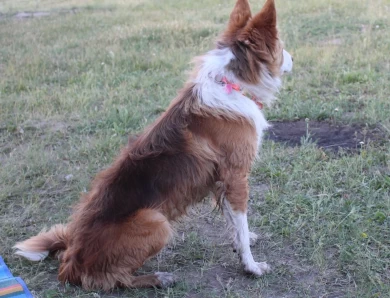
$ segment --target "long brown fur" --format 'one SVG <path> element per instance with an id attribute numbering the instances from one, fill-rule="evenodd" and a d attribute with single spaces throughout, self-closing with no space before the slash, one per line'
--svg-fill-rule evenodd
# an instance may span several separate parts
<path id="1" fill-rule="evenodd" d="M 86 289 L 101 289 L 108 290 L 118 287 L 135 287 L 162 286 L 163 282 L 158 274 L 143 276 L 133 276 L 134 272 L 143 265 L 146 260 L 159 252 L 167 243 L 172 235 L 170 222 L 185 214 L 188 207 L 201 201 L 212 191 L 218 199 L 223 192 L 234 210 L 245 212 L 247 208 L 248 192 L 247 178 L 257 150 L 257 134 L 252 122 L 246 118 L 228 111 L 214 109 L 201 105 L 194 89 L 194 84 L 189 82 L 182 89 L 164 114 L 141 134 L 129 142 L 109 168 L 99 173 L 92 183 L 90 191 L 82 197 L 75 209 L 67 226 L 57 226 L 14 246 L 22 251 L 60 253 L 59 281 L 80 285 Z M 256 83 L 260 80 L 259 73 L 261 65 L 265 65 L 276 75 L 280 62 L 281 49 L 276 32 L 273 0 L 268 0 L 262 11 L 252 19 L 247 0 L 238 0 L 231 16 L 228 28 L 219 41 L 218 47 L 230 47 L 237 58 L 228 67 L 241 79 L 249 83 Z"/>

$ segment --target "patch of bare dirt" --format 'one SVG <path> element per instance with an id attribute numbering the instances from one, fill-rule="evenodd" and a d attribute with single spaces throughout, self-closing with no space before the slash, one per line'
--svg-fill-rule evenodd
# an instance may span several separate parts
<path id="1" fill-rule="evenodd" d="M 272 126 L 266 134 L 266 139 L 284 143 L 290 146 L 300 146 L 302 143 L 302 139 L 307 138 L 316 143 L 319 147 L 336 152 L 341 148 L 348 151 L 354 151 L 370 143 L 380 143 L 384 141 L 385 135 L 383 131 L 378 127 L 371 128 L 361 124 L 346 125 L 338 124 L 332 124 L 327 122 L 311 121 L 307 122 L 303 120 L 293 121 L 271 122 Z"/>

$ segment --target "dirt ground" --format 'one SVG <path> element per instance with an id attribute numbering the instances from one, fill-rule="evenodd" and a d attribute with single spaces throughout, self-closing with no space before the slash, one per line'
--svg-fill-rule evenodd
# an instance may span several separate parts
<path id="1" fill-rule="evenodd" d="M 303 139 L 308 138 L 316 143 L 319 147 L 336 152 L 342 148 L 347 151 L 355 151 L 358 149 L 371 143 L 381 143 L 384 137 L 384 135 L 379 126 L 373 127 L 368 127 L 362 124 L 345 125 L 339 124 L 333 124 L 326 122 L 310 121 L 300 120 L 298 121 L 293 121 L 271 122 L 272 127 L 268 131 L 266 134 L 266 139 L 284 143 L 290 146 L 297 146 L 301 145 Z"/>

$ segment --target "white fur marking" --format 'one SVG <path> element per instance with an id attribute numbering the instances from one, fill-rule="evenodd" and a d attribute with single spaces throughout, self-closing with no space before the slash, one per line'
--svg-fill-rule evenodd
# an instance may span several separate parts
<path id="1" fill-rule="evenodd" d="M 231 208 L 230 204 L 226 199 L 225 197 L 222 198 L 223 202 L 222 207 L 224 218 L 225 216 L 228 231 L 232 236 L 233 237 L 232 241 L 233 246 L 233 250 L 237 252 L 239 248 L 238 249 L 237 236 L 237 231 L 236 227 L 234 223 L 233 215 L 233 211 Z"/>
<path id="2" fill-rule="evenodd" d="M 241 261 L 244 266 L 244 270 L 249 273 L 259 276 L 263 275 L 266 271 L 267 272 L 271 271 L 269 265 L 265 262 L 258 263 L 254 261 L 250 248 L 250 242 L 248 226 L 247 220 L 247 216 L 245 213 L 241 213 L 237 212 L 238 213 L 233 213 L 234 215 L 233 219 L 237 228 L 237 236 L 238 252 L 241 257 Z"/>
<path id="3" fill-rule="evenodd" d="M 233 241 L 234 241 L 233 245 L 236 250 L 240 256 L 245 271 L 252 274 L 259 276 L 263 275 L 266 272 L 270 272 L 270 266 L 266 262 L 262 262 L 258 263 L 254 261 L 250 248 L 250 233 L 248 227 L 247 217 L 246 213 L 238 212 L 234 212 L 231 207 L 229 202 L 224 198 L 223 205 L 223 211 L 228 223 L 228 227 L 234 230 L 235 233 Z"/>
<path id="4" fill-rule="evenodd" d="M 18 250 L 14 253 L 17 255 L 24 257 L 29 260 L 32 261 L 40 261 L 46 258 L 49 254 L 49 252 L 47 251 L 39 252 L 20 250 Z"/>
<path id="5" fill-rule="evenodd" d="M 283 50 L 283 63 L 281 67 L 281 72 L 282 74 L 286 72 L 291 72 L 292 70 L 293 64 L 292 57 L 287 51 Z"/>
<path id="6" fill-rule="evenodd" d="M 241 255 L 242 261 L 244 265 L 248 265 L 255 262 L 254 261 L 254 260 L 249 247 L 250 247 L 249 232 L 247 220 L 247 215 L 244 213 L 238 213 L 234 214 L 233 212 L 233 218 L 235 225 L 237 229 L 237 239 L 239 252 Z"/>
<path id="7" fill-rule="evenodd" d="M 275 95 L 279 90 L 282 84 L 280 77 L 272 77 L 268 71 L 265 66 L 262 66 L 260 74 L 260 82 L 258 85 L 254 85 L 248 84 L 244 82 L 240 82 L 241 86 L 255 96 L 261 100 L 261 102 L 269 106 L 271 105 L 275 98 Z"/>

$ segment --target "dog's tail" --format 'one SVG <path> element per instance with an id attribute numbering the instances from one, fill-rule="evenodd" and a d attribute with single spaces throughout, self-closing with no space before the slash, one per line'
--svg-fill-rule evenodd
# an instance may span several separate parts
<path id="1" fill-rule="evenodd" d="M 15 254 L 22 256 L 32 261 L 40 261 L 46 258 L 49 254 L 54 253 L 60 252 L 66 249 L 68 240 L 67 235 L 67 227 L 61 224 L 52 226 L 49 231 L 43 231 L 37 235 L 30 238 L 22 242 L 17 243 L 14 247 L 16 249 Z"/>

